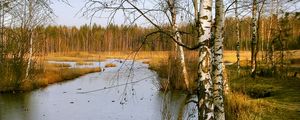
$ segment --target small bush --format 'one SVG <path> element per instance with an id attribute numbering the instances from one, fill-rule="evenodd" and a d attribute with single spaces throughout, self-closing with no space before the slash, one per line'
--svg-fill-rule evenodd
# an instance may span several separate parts
<path id="1" fill-rule="evenodd" d="M 253 98 L 261 98 L 270 97 L 271 95 L 274 91 L 272 86 L 268 85 L 265 85 L 258 84 L 254 85 L 252 87 L 248 87 L 246 90 L 246 94 Z"/>

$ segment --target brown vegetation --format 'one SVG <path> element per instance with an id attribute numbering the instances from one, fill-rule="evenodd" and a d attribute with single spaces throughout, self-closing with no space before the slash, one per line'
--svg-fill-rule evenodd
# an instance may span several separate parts
<path id="1" fill-rule="evenodd" d="M 89 62 L 80 61 L 76 62 L 76 65 L 93 65 L 93 63 Z"/>
<path id="2" fill-rule="evenodd" d="M 114 67 L 116 67 L 116 64 L 112 63 L 107 63 L 106 65 L 105 63 L 105 68 Z"/>
<path id="3" fill-rule="evenodd" d="M 50 63 L 45 65 L 47 66 L 45 67 L 59 67 L 57 68 L 62 67 L 71 67 L 71 65 L 66 63 Z"/>
<path id="4" fill-rule="evenodd" d="M 41 87 L 47 86 L 47 85 L 63 81 L 70 80 L 89 73 L 97 72 L 101 72 L 102 69 L 98 67 L 99 68 L 66 68 L 67 64 L 45 64 L 45 70 L 41 69 L 36 72 L 36 77 L 35 77 L 32 79 L 23 80 L 20 85 L 19 87 L 15 86 L 13 82 L 5 80 L 1 80 L 0 83 L 0 92 L 8 92 L 12 91 L 13 92 L 22 91 L 26 91 Z"/>
<path id="5" fill-rule="evenodd" d="M 226 67 L 229 79 L 229 91 L 225 99 L 226 118 L 231 120 L 232 119 L 244 120 L 261 119 L 295 119 L 300 117 L 296 114 L 300 107 L 297 101 L 300 97 L 298 90 L 300 83 L 300 79 L 296 78 L 291 75 L 285 78 L 278 76 L 268 77 L 270 76 L 259 76 L 255 79 L 252 79 L 247 68 L 250 64 L 248 58 L 250 58 L 250 52 L 242 51 L 241 53 L 242 65 L 241 63 L 242 69 L 239 77 L 236 72 L 236 68 L 235 64 L 230 66 Z M 176 82 L 179 74 L 175 74 L 169 69 L 176 69 L 176 65 L 172 64 L 168 59 L 168 57 L 162 57 L 160 58 L 154 58 L 149 62 L 150 66 L 150 69 L 155 70 L 158 74 L 160 78 L 158 82 L 161 90 L 179 89 L 183 86 L 183 82 Z M 186 52 L 186 60 L 191 83 L 195 85 L 195 80 L 197 76 L 193 71 L 197 70 L 197 61 L 195 58 L 197 54 L 193 52 Z M 225 60 L 231 62 L 235 63 L 235 51 L 225 51 Z M 298 58 L 295 53 L 293 57 Z"/>

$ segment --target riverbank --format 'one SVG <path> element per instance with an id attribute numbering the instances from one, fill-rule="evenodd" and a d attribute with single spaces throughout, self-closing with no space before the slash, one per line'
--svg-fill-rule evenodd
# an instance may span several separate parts
<path id="1" fill-rule="evenodd" d="M 229 84 L 231 91 L 226 97 L 227 98 L 226 102 L 227 110 L 227 117 L 232 118 L 247 120 L 252 119 L 263 119 L 267 120 L 280 119 L 284 120 L 299 119 L 300 117 L 300 94 L 299 90 L 300 86 L 300 80 L 298 77 L 290 76 L 285 77 L 275 76 L 258 76 L 254 79 L 249 76 L 249 70 L 244 67 L 242 69 L 240 77 L 236 73 L 236 66 L 227 66 L 227 70 L 230 77 Z M 231 112 L 236 113 L 238 114 L 231 114 Z"/>
<path id="2" fill-rule="evenodd" d="M 226 118 L 230 120 L 242 120 L 265 119 L 296 119 L 300 118 L 300 94 L 299 90 L 300 86 L 300 82 L 299 75 L 295 76 L 291 74 L 285 77 L 275 76 L 268 76 L 260 75 L 253 80 L 250 75 L 248 64 L 249 60 L 247 58 L 251 54 L 244 52 L 242 56 L 241 63 L 242 67 L 241 70 L 241 75 L 237 75 L 236 69 L 237 69 L 235 64 L 226 67 L 226 70 L 229 87 L 229 91 L 225 98 L 225 106 Z M 180 82 L 176 79 L 178 75 L 173 73 L 172 69 L 174 69 L 174 61 L 170 60 L 166 57 L 159 59 L 153 59 L 148 62 L 151 69 L 157 72 L 160 78 L 159 82 L 162 90 L 164 91 L 168 88 L 180 89 L 180 85 L 184 85 L 182 81 Z M 192 86 L 196 84 L 195 82 L 197 75 L 195 71 L 197 71 L 197 56 L 193 53 L 191 54 L 186 54 L 186 61 L 189 78 L 190 82 Z M 288 70 L 292 73 L 294 73 L 296 69 L 300 68 L 295 60 L 299 59 L 299 55 L 298 54 L 291 57 L 292 61 L 291 68 Z M 235 58 L 235 54 L 233 50 L 233 52 L 225 52 L 225 62 L 234 62 Z"/>
<path id="3" fill-rule="evenodd" d="M 66 64 L 56 64 L 58 63 L 53 64 L 45 63 L 41 69 L 36 70 L 34 77 L 30 79 L 24 80 L 17 86 L 15 85 L 14 81 L 2 80 L 0 82 L 0 93 L 11 92 L 19 92 L 30 91 L 41 87 L 45 87 L 51 84 L 64 81 L 71 80 L 84 75 L 89 74 L 87 73 L 101 72 L 102 69 L 100 67 L 92 68 L 70 68 L 70 65 Z"/>

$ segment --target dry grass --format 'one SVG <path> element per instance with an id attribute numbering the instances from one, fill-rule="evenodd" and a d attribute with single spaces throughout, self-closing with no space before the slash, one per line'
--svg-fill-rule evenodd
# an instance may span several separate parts
<path id="1" fill-rule="evenodd" d="M 93 63 L 89 62 L 80 61 L 76 62 L 76 65 L 93 65 Z"/>
<path id="2" fill-rule="evenodd" d="M 290 77 L 284 78 L 284 79 L 276 77 L 257 77 L 254 81 L 250 76 L 246 66 L 250 65 L 250 52 L 242 51 L 241 54 L 241 63 L 242 67 L 241 75 L 237 77 L 235 65 L 226 68 L 229 74 L 229 83 L 231 91 L 226 95 L 225 102 L 226 115 L 227 119 L 232 120 L 275 119 L 296 119 L 300 118 L 300 113 L 299 115 L 300 107 L 300 94 L 299 90 L 300 86 L 300 78 Z M 159 83 L 162 90 L 170 88 L 170 82 L 168 74 L 170 74 L 167 69 L 170 69 L 168 65 L 168 54 L 164 53 L 164 57 L 153 58 L 149 63 L 150 65 L 150 69 L 155 70 L 159 75 L 160 79 Z M 197 52 L 186 52 L 186 61 L 190 78 L 190 82 L 195 84 L 193 80 L 195 80 L 197 76 L 195 71 L 197 70 Z M 236 60 L 235 51 L 225 51 L 224 56 L 226 61 L 234 63 Z M 293 57 L 292 62 L 296 64 L 300 56 L 300 52 L 294 50 Z"/>
<path id="3" fill-rule="evenodd" d="M 248 96 L 238 92 L 231 92 L 227 94 L 225 99 L 225 103 L 226 119 L 231 120 L 257 120 L 264 119 L 266 114 L 272 112 L 273 110 L 272 104 L 267 101 L 263 100 L 254 100 L 248 97 Z"/>
<path id="4" fill-rule="evenodd" d="M 53 68 L 49 69 L 46 69 L 45 72 L 43 72 L 37 76 L 35 80 L 25 80 L 21 86 L 21 90 L 26 91 L 41 87 L 47 86 L 50 84 L 69 80 L 74 79 L 83 75 L 90 73 L 97 72 L 101 72 L 101 68 L 66 68 L 58 69 Z"/>
<path id="5" fill-rule="evenodd" d="M 116 64 L 112 63 L 107 63 L 106 65 L 105 63 L 105 68 L 114 67 L 116 67 Z"/>
<path id="6" fill-rule="evenodd" d="M 71 65 L 66 63 L 46 63 L 46 65 L 45 63 L 46 67 L 51 67 L 49 68 L 58 67 L 56 68 L 63 67 L 71 67 Z"/>
<path id="7" fill-rule="evenodd" d="M 99 72 L 103 69 L 99 68 L 63 68 L 59 66 L 51 64 L 49 65 L 46 64 L 45 66 L 47 66 L 44 71 L 40 71 L 34 79 L 30 80 L 24 80 L 21 85 L 21 87 L 20 87 L 22 91 L 26 91 L 41 87 L 47 86 L 50 84 L 51 84 L 68 80 L 74 79 L 81 76 L 90 73 Z"/>
<path id="8" fill-rule="evenodd" d="M 172 90 L 186 90 L 185 85 L 182 83 L 184 82 L 182 78 L 183 78 L 181 69 L 179 63 L 179 61 L 174 60 L 174 53 L 170 53 L 170 52 L 167 54 L 163 56 L 165 57 L 154 58 L 149 61 L 149 68 L 157 72 L 159 76 L 160 80 L 158 82 L 158 87 L 161 91 Z M 197 60 L 195 55 L 194 52 L 187 52 L 186 55 L 186 60 L 187 70 L 189 77 L 189 82 L 192 90 L 196 88 L 194 79 L 195 80 L 197 75 L 195 71 L 197 71 L 197 66 L 195 66 Z M 169 57 L 168 57 L 170 54 L 170 60 Z"/>
<path id="9" fill-rule="evenodd" d="M 0 92 L 4 92 L 23 91 L 28 91 L 37 88 L 43 87 L 48 85 L 51 84 L 63 81 L 70 80 L 89 73 L 97 72 L 101 72 L 102 69 L 98 67 L 99 68 L 67 68 L 71 66 L 68 64 L 48 63 L 44 63 L 42 69 L 35 70 L 35 77 L 31 78 L 32 79 L 23 80 L 20 84 L 20 86 L 16 86 L 14 82 L 5 80 L 0 80 Z"/>
<path id="10" fill-rule="evenodd" d="M 80 52 L 68 52 L 66 53 L 51 53 L 46 56 L 45 59 L 49 61 L 79 61 L 77 62 L 86 61 L 100 61 L 104 59 L 102 58 L 101 54 L 96 53 Z"/>
<path id="11" fill-rule="evenodd" d="M 127 51 L 121 51 L 123 52 L 117 51 L 113 51 L 115 52 L 93 52 L 95 53 L 89 52 L 77 52 L 57 53 L 52 53 L 48 54 L 45 58 L 46 60 L 61 61 L 101 61 L 105 59 L 115 58 L 122 59 L 164 59 L 168 57 L 169 51 L 139 51 L 135 56 L 135 52 Z M 230 51 L 226 50 L 228 51 L 224 51 L 224 61 L 235 63 L 236 61 L 236 51 Z M 240 51 L 240 60 L 243 61 L 250 61 L 251 57 L 251 52 L 249 51 Z M 288 51 L 290 60 L 291 59 L 300 59 L 300 50 L 290 50 L 292 51 Z M 187 56 L 191 56 L 191 58 L 197 58 L 198 54 L 198 51 L 185 51 L 185 52 Z M 257 56 L 259 60 L 260 58 L 262 53 L 260 51 Z M 279 52 L 278 51 L 273 54 L 279 54 Z"/>
<path id="12" fill-rule="evenodd" d="M 300 80 L 299 78 L 288 76 L 290 77 L 270 76 L 266 77 L 258 76 L 255 79 L 251 78 L 249 74 L 246 73 L 247 69 L 242 69 L 241 73 L 244 73 L 239 76 L 235 73 L 237 67 L 233 66 L 229 66 L 228 68 L 230 79 L 230 88 L 232 92 L 231 95 L 238 96 L 236 95 L 241 94 L 247 97 L 246 101 L 259 102 L 259 104 L 253 104 L 251 110 L 249 107 L 249 112 L 245 113 L 246 112 L 241 112 L 243 116 L 249 116 L 248 114 L 260 116 L 254 119 L 295 119 L 300 118 L 300 113 L 299 115 L 300 107 L 300 94 L 299 90 L 300 86 Z M 230 99 L 226 102 L 231 102 L 238 98 L 231 99 L 229 98 L 233 98 L 229 95 L 225 96 Z M 228 103 L 227 105 L 231 110 L 233 103 Z M 255 112 L 251 112 L 257 110 L 262 111 L 260 115 Z M 238 108 L 237 111 L 244 111 L 246 110 Z M 245 103 L 242 101 L 239 103 L 243 105 L 247 103 Z M 251 116 L 246 119 L 253 119 Z M 232 117 L 237 117 L 236 115 Z M 246 117 L 241 117 L 244 119 Z"/>

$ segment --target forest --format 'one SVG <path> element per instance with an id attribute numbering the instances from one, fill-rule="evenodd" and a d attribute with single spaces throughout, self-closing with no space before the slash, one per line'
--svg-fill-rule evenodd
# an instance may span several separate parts
<path id="1" fill-rule="evenodd" d="M 75 26 L 53 24 L 56 18 L 54 6 L 56 4 L 72 7 L 76 2 L 69 0 L 0 0 L 0 119 L 22 119 L 27 120 L 54 119 L 155 119 L 172 120 L 176 119 L 223 120 L 299 119 L 300 103 L 300 10 L 300 0 L 294 0 L 157 0 L 153 1 L 137 0 L 85 0 L 77 14 L 92 20 L 105 19 L 110 22 L 106 25 L 90 22 Z M 115 19 L 121 19 L 119 15 L 123 16 L 124 23 L 120 24 L 111 22 Z M 73 116 L 67 116 L 71 112 L 79 113 Z M 50 108 L 60 112 L 49 112 Z M 140 18 L 147 25 L 139 23 Z M 101 17 L 108 13 L 108 17 Z M 139 111 L 142 116 L 136 115 Z"/>
<path id="2" fill-rule="evenodd" d="M 112 51 L 131 51 L 137 49 L 138 45 L 144 44 L 142 50 L 143 51 L 167 51 L 172 50 L 172 47 L 169 47 L 170 39 L 169 37 L 162 34 L 154 35 L 145 42 L 147 43 L 143 43 L 143 37 L 152 32 L 155 31 L 155 28 L 140 27 L 136 25 L 127 26 L 125 25 L 117 25 L 111 24 L 106 27 L 101 27 L 103 26 L 97 24 L 89 25 L 86 24 L 78 28 L 74 26 L 69 27 L 65 26 L 39 26 L 34 30 L 37 34 L 35 37 L 36 41 L 35 46 L 37 52 L 41 52 L 45 54 L 49 53 L 62 52 L 80 51 L 89 52 Z M 300 45 L 299 40 L 300 32 L 299 19 L 299 15 L 296 13 L 291 13 L 280 20 L 281 24 L 288 27 L 283 31 L 287 32 L 282 34 L 288 34 L 286 37 L 287 41 L 285 47 L 290 50 L 294 50 L 299 49 Z M 224 50 L 236 50 L 236 44 L 230 44 L 236 42 L 235 29 L 235 25 L 236 21 L 233 17 L 229 17 L 225 19 L 224 34 Z M 257 33 L 261 36 L 259 40 L 262 51 L 266 51 L 270 42 L 271 38 L 270 31 L 270 17 L 265 17 L 260 19 L 260 31 Z M 251 18 L 247 17 L 240 20 L 241 36 L 241 50 L 246 51 L 250 50 L 251 43 L 250 24 Z M 191 24 L 182 24 L 179 29 L 182 31 L 193 34 L 193 35 L 184 37 L 182 42 L 189 44 L 193 44 L 197 41 L 192 37 L 197 35 L 192 33 L 194 26 Z M 275 45 L 275 49 L 278 50 L 280 49 L 280 43 L 276 41 Z"/>

